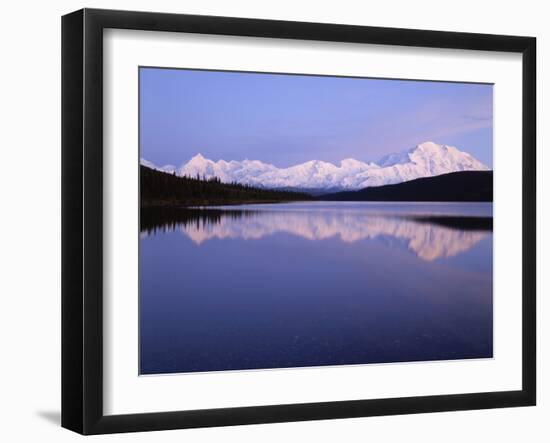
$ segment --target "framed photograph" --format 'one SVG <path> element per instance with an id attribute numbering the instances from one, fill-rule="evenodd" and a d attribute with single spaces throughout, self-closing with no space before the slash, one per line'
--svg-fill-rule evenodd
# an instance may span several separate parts
<path id="1" fill-rule="evenodd" d="M 93 434 L 536 405 L 535 179 L 536 38 L 251 19 L 83 9 L 62 17 L 62 255 L 62 426 L 83 434 Z"/>

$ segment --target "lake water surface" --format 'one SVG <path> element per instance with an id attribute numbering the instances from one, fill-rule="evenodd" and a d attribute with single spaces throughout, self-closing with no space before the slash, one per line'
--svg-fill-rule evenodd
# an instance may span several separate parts
<path id="1" fill-rule="evenodd" d="M 304 203 L 249 205 L 212 208 L 142 210 L 140 244 L 140 373 L 145 374 L 380 363 L 493 357 L 492 252 L 492 203 L 389 203 L 309 202 Z"/>

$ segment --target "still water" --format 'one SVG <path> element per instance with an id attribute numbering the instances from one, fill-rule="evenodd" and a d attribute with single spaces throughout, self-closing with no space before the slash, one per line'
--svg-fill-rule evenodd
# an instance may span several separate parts
<path id="1" fill-rule="evenodd" d="M 140 244 L 140 373 L 147 374 L 336 365 L 478 358 L 491 358 L 493 351 L 492 255 L 492 203 L 386 203 L 312 202 L 305 203 L 250 205 L 186 209 L 142 210 Z"/>

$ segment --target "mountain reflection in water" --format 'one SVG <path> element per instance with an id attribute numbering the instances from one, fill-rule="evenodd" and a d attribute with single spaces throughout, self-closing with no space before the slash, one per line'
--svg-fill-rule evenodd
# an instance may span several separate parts
<path id="1" fill-rule="evenodd" d="M 427 261 L 455 256 L 470 249 L 492 231 L 492 216 L 487 216 L 487 211 L 472 215 L 457 215 L 450 211 L 439 213 L 434 213 L 423 211 L 392 211 L 392 207 L 375 206 L 370 210 L 362 210 L 356 207 L 346 208 L 322 207 L 304 211 L 303 205 L 256 205 L 250 208 L 244 207 L 212 208 L 171 208 L 141 209 L 141 238 L 160 232 L 180 231 L 197 245 L 216 239 L 233 239 L 256 240 L 279 233 L 286 233 L 313 241 L 335 238 L 346 243 L 352 243 L 367 239 L 378 239 L 382 241 L 392 238 L 400 241 L 385 243 L 406 248 L 420 258 Z"/>

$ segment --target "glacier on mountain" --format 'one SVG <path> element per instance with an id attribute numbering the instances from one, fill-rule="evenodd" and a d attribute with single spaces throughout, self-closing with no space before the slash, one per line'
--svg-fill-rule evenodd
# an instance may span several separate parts
<path id="1" fill-rule="evenodd" d="M 319 160 L 313 160 L 286 168 L 280 168 L 257 160 L 231 161 L 220 160 L 214 161 L 197 154 L 179 168 L 170 165 L 159 167 L 142 158 L 141 164 L 159 170 L 183 176 L 206 178 L 216 177 L 227 183 L 234 182 L 267 188 L 315 190 L 355 190 L 367 187 L 399 183 L 419 178 L 439 175 L 452 172 L 465 171 L 488 170 L 489 168 L 469 154 L 451 146 L 438 144 L 431 142 L 424 142 L 409 150 L 385 156 L 376 163 L 367 163 L 350 158 L 342 160 L 339 165 Z"/>

